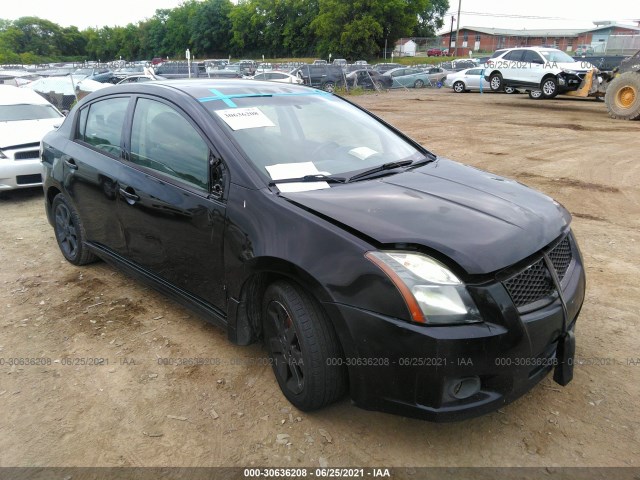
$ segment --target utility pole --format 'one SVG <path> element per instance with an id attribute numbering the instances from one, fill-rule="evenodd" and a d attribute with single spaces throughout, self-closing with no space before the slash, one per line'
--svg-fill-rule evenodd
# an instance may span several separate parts
<path id="1" fill-rule="evenodd" d="M 449 47 L 449 55 L 453 54 L 452 53 L 453 37 L 453 23 L 455 19 L 455 18 L 452 14 L 451 19 L 450 40 Z"/>
<path id="2" fill-rule="evenodd" d="M 463 0 L 459 0 L 458 14 L 457 19 L 456 33 L 455 48 L 455 55 L 457 58 L 458 53 L 459 35 L 460 18 L 461 10 L 461 1 Z"/>

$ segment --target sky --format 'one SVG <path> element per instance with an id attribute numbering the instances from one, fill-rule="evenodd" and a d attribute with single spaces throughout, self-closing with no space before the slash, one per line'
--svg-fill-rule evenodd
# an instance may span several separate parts
<path id="1" fill-rule="evenodd" d="M 615 20 L 621 23 L 634 25 L 632 19 L 640 20 L 640 0 L 583 0 L 579 1 L 545 0 L 537 0 L 533 2 L 509 2 L 502 0 L 462 0 L 460 26 L 492 27 L 501 28 L 590 28 L 596 20 Z M 75 25 L 81 30 L 89 27 L 122 26 L 152 17 L 156 9 L 173 8 L 181 4 L 184 0 L 1 0 L 0 18 L 12 20 L 25 16 L 38 16 L 65 27 Z M 451 12 L 457 17 L 458 0 L 449 0 L 450 11 L 444 20 L 447 31 L 451 21 Z M 546 17 L 541 19 L 522 17 Z"/>

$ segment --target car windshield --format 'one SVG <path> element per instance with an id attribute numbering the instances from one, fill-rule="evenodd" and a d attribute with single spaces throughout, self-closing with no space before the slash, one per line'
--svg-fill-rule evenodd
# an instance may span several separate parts
<path id="1" fill-rule="evenodd" d="M 396 133 L 361 110 L 338 98 L 317 90 L 307 92 L 243 94 L 229 97 L 224 96 L 207 99 L 202 103 L 230 135 L 249 161 L 268 179 L 294 178 L 299 176 L 316 174 L 335 175 L 367 169 L 392 162 L 424 159 L 425 155 Z"/>
<path id="2" fill-rule="evenodd" d="M 576 61 L 567 54 L 561 51 L 557 50 L 550 50 L 546 51 L 540 51 L 539 53 L 544 57 L 546 61 L 550 62 L 561 63 L 573 63 Z"/>
<path id="3" fill-rule="evenodd" d="M 0 121 L 14 121 L 33 120 L 55 118 L 61 117 L 61 115 L 53 106 L 49 105 L 18 104 L 16 105 L 6 105 L 0 107 Z"/>

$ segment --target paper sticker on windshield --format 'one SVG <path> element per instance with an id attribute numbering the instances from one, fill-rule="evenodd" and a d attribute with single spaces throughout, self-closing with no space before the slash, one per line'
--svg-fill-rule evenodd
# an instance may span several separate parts
<path id="1" fill-rule="evenodd" d="M 348 153 L 362 160 L 364 160 L 373 155 L 377 154 L 378 152 L 368 147 L 358 147 L 350 150 Z"/>
<path id="2" fill-rule="evenodd" d="M 251 107 L 249 108 L 236 108 L 223 110 L 219 110 L 215 112 L 233 131 L 238 130 L 262 127 L 275 127 L 274 123 L 257 107 Z"/>
<path id="3" fill-rule="evenodd" d="M 314 175 L 321 174 L 312 162 L 301 162 L 299 163 L 290 163 L 269 165 L 265 167 L 274 182 L 278 188 L 282 193 L 307 191 L 330 188 L 328 183 L 324 181 L 294 182 L 290 183 L 279 183 L 276 181 L 292 178 L 299 178 L 308 175 Z"/>

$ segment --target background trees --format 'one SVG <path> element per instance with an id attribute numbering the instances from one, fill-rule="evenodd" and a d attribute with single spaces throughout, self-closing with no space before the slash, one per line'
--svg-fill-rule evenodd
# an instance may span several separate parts
<path id="1" fill-rule="evenodd" d="M 237 5 L 228 0 L 187 0 L 175 9 L 157 9 L 153 17 L 125 26 L 90 28 L 80 31 L 75 27 L 62 27 L 50 21 L 36 17 L 23 17 L 14 21 L 0 19 L 0 63 L 41 63 L 62 60 L 100 60 L 105 61 L 122 58 L 127 60 L 148 59 L 156 56 L 182 58 L 188 47 L 196 58 L 236 56 L 267 57 L 329 56 L 351 59 L 372 58 L 380 55 L 386 43 L 391 49 L 398 38 L 412 36 L 432 36 L 442 25 L 442 18 L 448 8 L 448 0 L 239 0 Z"/>

